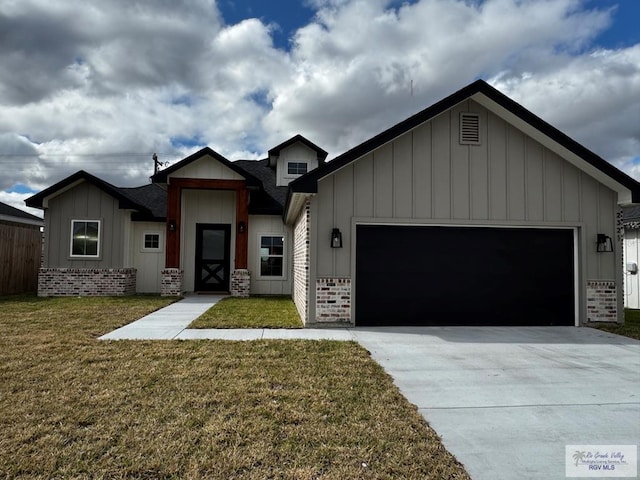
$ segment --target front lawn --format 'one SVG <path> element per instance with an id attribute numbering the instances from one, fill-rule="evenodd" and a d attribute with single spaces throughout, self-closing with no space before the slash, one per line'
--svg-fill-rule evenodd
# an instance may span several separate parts
<path id="1" fill-rule="evenodd" d="M 634 309 L 625 309 L 625 324 L 621 326 L 620 325 L 610 324 L 597 325 L 596 328 L 616 334 L 621 335 L 640 340 L 640 310 Z"/>
<path id="2" fill-rule="evenodd" d="M 136 478 L 299 479 L 328 478 L 468 479 L 466 472 L 444 448 L 418 412 L 400 394 L 392 381 L 363 348 L 352 342 L 308 341 L 264 341 L 242 342 L 214 341 L 97 341 L 97 337 L 170 302 L 159 297 L 43 299 L 26 297 L 0 299 L 0 478 Z"/>
<path id="3" fill-rule="evenodd" d="M 220 301 L 192 323 L 189 328 L 203 329 L 212 328 L 302 328 L 302 322 L 295 306 L 291 298 L 282 296 L 256 296 L 248 298 L 227 297 Z"/>

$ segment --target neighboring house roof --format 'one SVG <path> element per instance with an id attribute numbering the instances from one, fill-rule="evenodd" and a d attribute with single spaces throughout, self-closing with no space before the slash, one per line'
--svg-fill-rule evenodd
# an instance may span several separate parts
<path id="1" fill-rule="evenodd" d="M 246 183 L 248 187 L 255 186 L 260 186 L 261 182 L 251 174 L 237 165 L 237 162 L 232 162 L 227 159 L 209 147 L 205 147 L 200 150 L 171 166 L 165 169 L 160 171 L 151 177 L 151 181 L 154 183 L 166 183 L 169 175 L 174 172 L 207 155 L 212 157 L 230 169 L 234 171 L 246 179 Z"/>
<path id="2" fill-rule="evenodd" d="M 548 138 L 564 152 L 574 155 L 594 168 L 594 172 L 599 171 L 631 192 L 630 202 L 640 202 L 640 184 L 605 160 L 589 150 L 503 94 L 483 80 L 477 80 L 464 88 L 390 128 L 304 175 L 291 182 L 285 210 L 287 216 L 292 200 L 292 195 L 296 193 L 317 193 L 317 181 L 356 160 L 414 128 L 430 120 L 460 103 L 471 98 L 492 111 L 498 111 L 512 123 L 516 122 L 520 125 L 531 127 Z"/>
<path id="3" fill-rule="evenodd" d="M 94 176 L 83 170 L 81 170 L 25 200 L 26 204 L 31 207 L 42 208 L 46 208 L 46 199 L 50 196 L 69 189 L 83 181 L 88 182 L 118 200 L 120 208 L 124 208 L 136 210 L 145 215 L 152 217 L 153 215 L 151 209 L 138 201 L 128 191 L 129 189 L 121 189 L 99 178 Z"/>
<path id="4" fill-rule="evenodd" d="M 630 206 L 623 207 L 623 223 L 626 227 L 635 229 L 640 228 L 640 205 L 632 205 Z"/>
<path id="5" fill-rule="evenodd" d="M 0 202 L 0 220 L 9 221 L 17 223 L 21 223 L 33 225 L 43 225 L 43 219 L 24 211 L 11 206 L 4 203 Z"/>

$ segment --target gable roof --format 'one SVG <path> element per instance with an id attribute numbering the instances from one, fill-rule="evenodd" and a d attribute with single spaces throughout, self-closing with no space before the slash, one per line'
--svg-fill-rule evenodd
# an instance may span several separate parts
<path id="1" fill-rule="evenodd" d="M 93 185 L 118 200 L 120 208 L 137 210 L 143 214 L 153 218 L 153 215 L 150 208 L 142 204 L 131 195 L 127 194 L 127 189 L 121 189 L 82 170 L 81 170 L 25 200 L 27 206 L 38 208 L 46 208 L 46 197 L 60 193 L 84 181 Z"/>
<path id="2" fill-rule="evenodd" d="M 468 99 L 472 99 L 497 114 L 508 118 L 509 122 L 530 127 L 543 136 L 535 139 L 540 141 L 544 136 L 562 151 L 563 157 L 574 156 L 586 163 L 583 170 L 590 166 L 589 171 L 603 174 L 618 185 L 630 192 L 629 202 L 640 202 L 640 183 L 595 154 L 482 80 L 477 80 L 469 85 L 346 152 L 327 163 L 291 182 L 285 208 L 285 216 L 291 204 L 292 195 L 296 193 L 317 193 L 317 181 L 336 171 L 405 133 Z M 620 189 L 611 188 L 620 193 Z"/>
<path id="3" fill-rule="evenodd" d="M 275 166 L 275 163 L 271 159 L 280 155 L 280 151 L 296 143 L 301 143 L 308 147 L 316 152 L 317 158 L 321 165 L 325 160 L 329 153 L 318 146 L 301 135 L 298 134 L 293 137 L 274 147 L 268 151 L 268 155 L 271 167 Z"/>
<path id="4" fill-rule="evenodd" d="M 207 155 L 209 155 L 222 164 L 246 179 L 246 183 L 248 187 L 252 187 L 260 186 L 260 181 L 255 177 L 245 170 L 239 167 L 236 163 L 230 161 L 209 147 L 205 147 L 200 150 L 187 157 L 173 165 L 165 169 L 160 171 L 151 177 L 151 181 L 154 183 L 166 183 L 169 175 L 174 172 Z"/>
<path id="5" fill-rule="evenodd" d="M 43 219 L 24 211 L 4 203 L 0 202 L 0 220 L 4 220 L 19 223 L 23 223 L 39 225 L 43 225 Z"/>

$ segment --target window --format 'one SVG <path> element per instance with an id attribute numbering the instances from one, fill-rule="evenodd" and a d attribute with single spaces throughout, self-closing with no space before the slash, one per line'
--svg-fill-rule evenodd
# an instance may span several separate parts
<path id="1" fill-rule="evenodd" d="M 267 277 L 282 277 L 284 273 L 284 237 L 281 235 L 260 235 L 260 276 Z"/>
<path id="2" fill-rule="evenodd" d="M 144 237 L 144 248 L 149 249 L 158 249 L 159 247 L 159 234 L 145 234 Z"/>
<path id="3" fill-rule="evenodd" d="M 288 176 L 289 175 L 301 175 L 307 173 L 307 163 L 303 162 L 288 162 L 287 167 Z"/>
<path id="4" fill-rule="evenodd" d="M 158 232 L 144 232 L 142 239 L 142 251 L 162 251 L 162 235 Z"/>
<path id="5" fill-rule="evenodd" d="M 71 225 L 71 257 L 98 257 L 100 252 L 99 248 L 100 232 L 100 220 L 72 220 Z"/>

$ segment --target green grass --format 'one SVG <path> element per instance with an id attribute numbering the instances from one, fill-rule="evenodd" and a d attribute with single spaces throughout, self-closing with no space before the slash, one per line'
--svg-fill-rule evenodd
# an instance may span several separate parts
<path id="1" fill-rule="evenodd" d="M 632 309 L 625 309 L 625 324 L 623 325 L 609 324 L 597 325 L 596 328 L 620 335 L 640 340 L 640 310 Z"/>
<path id="2" fill-rule="evenodd" d="M 294 304 L 290 297 L 277 296 L 240 298 L 229 297 L 220 301 L 192 323 L 189 328 L 205 329 L 210 328 L 302 328 L 302 322 Z"/>
<path id="3" fill-rule="evenodd" d="M 465 470 L 446 450 L 418 412 L 401 395 L 385 372 L 370 357 L 368 352 L 353 342 L 308 341 L 264 341 L 242 342 L 208 341 L 99 341 L 95 338 L 170 302 L 158 297 L 41 299 L 30 297 L 0 298 L 0 478 L 41 479 L 55 478 L 76 479 L 193 479 L 202 478 L 225 479 L 469 479 Z"/>

